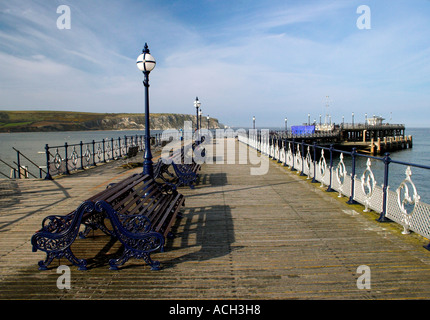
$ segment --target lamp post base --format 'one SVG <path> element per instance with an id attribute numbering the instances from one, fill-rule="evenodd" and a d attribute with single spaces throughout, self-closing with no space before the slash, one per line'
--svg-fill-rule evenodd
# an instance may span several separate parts
<path id="1" fill-rule="evenodd" d="M 153 177 L 153 162 L 150 160 L 144 160 L 143 165 L 143 174 L 145 175 L 149 175 L 152 179 Z"/>

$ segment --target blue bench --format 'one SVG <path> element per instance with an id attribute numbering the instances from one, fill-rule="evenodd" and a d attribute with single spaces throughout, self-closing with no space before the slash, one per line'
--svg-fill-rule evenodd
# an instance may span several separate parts
<path id="1" fill-rule="evenodd" d="M 136 156 L 139 151 L 139 146 L 130 146 L 128 149 L 127 154 L 127 158 L 131 158 Z"/>
<path id="2" fill-rule="evenodd" d="M 34 234 L 31 240 L 33 251 L 40 250 L 46 252 L 46 259 L 39 262 L 39 270 L 46 270 L 53 259 L 65 257 L 80 270 L 87 270 L 87 261 L 76 257 L 70 248 L 79 234 L 84 239 L 91 230 L 99 229 L 120 241 L 124 247 L 124 251 L 121 257 L 109 260 L 110 270 L 116 270 L 132 257 L 143 260 L 154 270 L 160 269 L 160 262 L 151 260 L 150 253 L 159 250 L 163 251 L 166 237 L 168 237 L 172 226 L 184 201 L 183 195 L 165 185 L 161 185 L 146 175 L 138 174 L 129 177 L 121 182 L 111 185 L 105 190 L 85 201 L 75 210 L 67 215 L 61 216 L 49 216 L 42 220 L 42 228 Z M 105 219 L 110 219 L 111 228 L 106 227 Z M 85 225 L 85 232 L 79 232 L 81 224 Z"/>
<path id="3" fill-rule="evenodd" d="M 201 165 L 194 160 L 194 157 L 189 156 L 189 158 L 185 157 L 189 148 L 183 147 L 179 151 L 175 152 L 167 159 L 159 159 L 154 169 L 154 175 L 155 179 L 161 179 L 165 183 L 177 187 L 184 186 L 188 186 L 192 189 L 194 189 L 194 185 L 198 178 L 198 173 L 201 169 Z M 205 150 L 198 145 L 194 144 L 191 146 L 194 153 L 200 152 L 203 158 L 205 155 Z M 173 172 L 168 169 L 173 167 Z"/>

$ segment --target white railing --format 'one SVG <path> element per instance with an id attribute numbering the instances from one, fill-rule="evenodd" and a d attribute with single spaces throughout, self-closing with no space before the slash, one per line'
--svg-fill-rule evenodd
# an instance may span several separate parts
<path id="1" fill-rule="evenodd" d="M 314 145 L 310 145 L 273 137 L 263 136 L 253 131 L 249 136 L 242 134 L 238 135 L 238 140 L 256 149 L 265 155 L 285 165 L 310 179 L 315 183 L 319 182 L 321 187 L 326 187 L 328 191 L 335 191 L 339 193 L 339 197 L 348 197 L 350 204 L 359 203 L 364 206 L 364 211 L 372 210 L 381 214 L 378 221 L 383 222 L 392 220 L 403 227 L 402 234 L 407 234 L 413 231 L 430 240 L 430 205 L 422 201 L 412 177 L 412 168 L 420 168 L 430 170 L 428 166 L 420 165 L 392 160 L 388 153 L 382 158 L 359 154 L 354 151 L 350 152 Z M 392 163 L 403 165 L 405 169 L 405 178 L 394 191 L 388 185 L 389 167 Z M 379 185 L 376 180 L 372 164 L 379 161 L 384 164 L 383 184 Z M 367 158 L 366 166 L 361 175 L 357 175 L 355 166 L 357 157 L 363 157 Z M 344 161 L 345 154 L 351 156 L 351 168 L 347 168 Z M 334 154 L 339 154 L 338 159 L 333 159 Z M 425 248 L 430 250 L 430 244 Z"/>

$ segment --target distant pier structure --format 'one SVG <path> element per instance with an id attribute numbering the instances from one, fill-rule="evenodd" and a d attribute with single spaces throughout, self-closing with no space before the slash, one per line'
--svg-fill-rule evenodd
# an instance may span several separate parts
<path id="1" fill-rule="evenodd" d="M 308 123 L 301 126 L 292 126 L 290 131 L 279 131 L 274 134 L 282 137 L 311 144 L 315 142 L 319 145 L 332 145 L 336 148 L 344 150 L 351 150 L 355 147 L 358 152 L 378 155 L 394 151 L 405 149 L 412 148 L 413 144 L 413 139 L 411 135 L 406 136 L 405 131 L 405 125 L 401 124 L 395 124 L 383 123 L 384 118 L 377 116 L 370 118 L 366 118 L 365 123 L 352 123 L 330 124 L 332 123 L 318 124 L 315 122 L 312 124 Z"/>

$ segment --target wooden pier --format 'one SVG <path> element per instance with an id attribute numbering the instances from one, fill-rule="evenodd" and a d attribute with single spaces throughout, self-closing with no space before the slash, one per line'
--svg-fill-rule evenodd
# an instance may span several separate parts
<path id="1" fill-rule="evenodd" d="M 300 135 L 296 135 L 281 133 L 276 134 L 289 139 L 294 139 L 299 142 L 303 141 L 308 144 L 316 143 L 321 146 L 333 145 L 335 149 L 350 150 L 355 147 L 358 153 L 368 153 L 374 155 L 381 155 L 387 152 L 391 152 L 411 148 L 413 147 L 413 139 L 411 135 L 405 136 L 405 126 L 397 124 L 389 124 L 371 125 L 357 123 L 359 124 L 349 124 L 333 125 L 332 130 L 324 131 L 318 131 L 314 134 Z"/>
<path id="2" fill-rule="evenodd" d="M 342 126 L 339 132 L 340 140 L 338 147 L 345 149 L 346 148 L 350 149 L 355 148 L 360 152 L 366 152 L 374 155 L 378 154 L 378 155 L 394 151 L 411 148 L 413 145 L 412 136 L 405 136 L 405 125 L 387 124 L 375 125 L 371 126 L 362 124 L 358 124 L 353 126 L 350 125 L 346 126 Z"/>
<path id="3" fill-rule="evenodd" d="M 47 300 L 152 299 L 168 300 L 175 299 L 185 300 L 204 299 L 214 300 L 235 299 L 430 299 L 430 252 L 422 248 L 428 241 L 416 235 L 403 236 L 397 224 L 375 222 L 380 213 L 363 213 L 360 205 L 347 206 L 346 199 L 338 199 L 336 194 L 330 193 L 273 160 L 268 160 L 270 169 L 263 175 L 251 175 L 250 170 L 256 164 L 230 164 L 224 163 L 203 164 L 196 189 L 179 188 L 186 198 L 182 219 L 176 220 L 174 240 L 169 238 L 165 252 L 152 255 L 162 263 L 162 271 L 152 271 L 143 261 L 131 260 L 119 271 L 109 270 L 107 261 L 120 251 L 120 243 L 97 231 L 87 238 L 76 240 L 72 249 L 79 258 L 87 258 L 89 270 L 80 272 L 65 259 L 51 264 L 53 268 L 47 271 L 38 271 L 37 261 L 44 259 L 44 253 L 31 251 L 30 239 L 45 216 L 52 214 L 65 214 L 76 208 L 82 200 L 111 184 L 143 169 L 126 169 L 113 162 L 69 176 L 52 180 L 0 180 L 0 299 Z M 64 264 L 71 267 L 71 289 L 57 289 L 57 267 Z M 368 288 L 360 287 L 361 266 L 368 267 L 371 276 Z M 238 151 L 238 142 L 231 144 L 225 143 L 225 152 Z M 217 155 L 217 160 L 223 160 L 227 156 Z"/>

